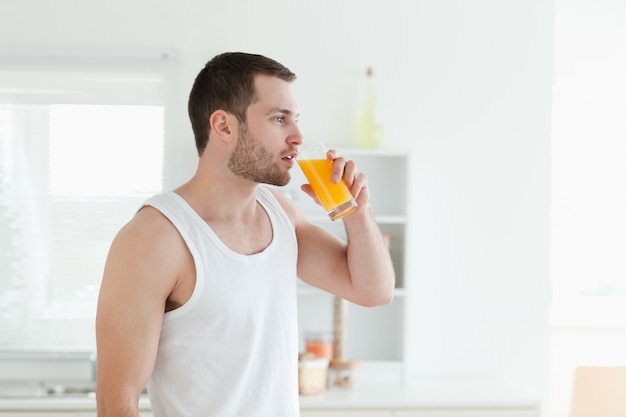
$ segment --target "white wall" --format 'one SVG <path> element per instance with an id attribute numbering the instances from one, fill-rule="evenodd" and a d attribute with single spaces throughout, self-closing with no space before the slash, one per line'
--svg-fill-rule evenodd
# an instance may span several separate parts
<path id="1" fill-rule="evenodd" d="M 409 377 L 482 376 L 513 381 L 534 392 L 541 393 L 547 360 L 548 258 L 548 202 L 553 3 L 545 0 L 421 0 L 410 2 L 402 0 L 276 0 L 257 2 L 250 0 L 213 1 L 115 0 L 95 2 L 80 0 L 0 0 L 0 47 L 173 47 L 180 53 L 173 66 L 166 120 L 166 187 L 173 187 L 193 172 L 196 160 L 186 113 L 186 97 L 194 76 L 208 58 L 226 49 L 264 53 L 283 62 L 299 75 L 297 86 L 302 113 L 301 125 L 306 135 L 342 146 L 353 143 L 353 122 L 360 78 L 366 65 L 374 66 L 384 131 L 384 145 L 409 148 L 413 151 L 411 232 L 415 235 L 410 255 L 415 261 L 409 290 L 411 323 L 407 342 Z"/>
<path id="2" fill-rule="evenodd" d="M 415 162 L 413 231 L 415 236 L 416 278 L 410 312 L 416 320 L 409 346 L 414 355 L 409 358 L 410 377 L 482 376 L 518 385 L 540 397 L 544 387 L 548 333 L 547 316 L 549 301 L 549 156 L 553 5 L 548 2 L 446 2 L 423 3 L 421 18 L 417 22 L 417 61 L 412 114 Z"/>

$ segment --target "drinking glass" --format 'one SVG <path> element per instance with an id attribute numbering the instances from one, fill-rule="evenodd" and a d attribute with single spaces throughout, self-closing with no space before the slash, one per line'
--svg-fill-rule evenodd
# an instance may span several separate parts
<path id="1" fill-rule="evenodd" d="M 357 204 L 352 195 L 343 178 L 337 183 L 332 182 L 331 179 L 334 162 L 327 158 L 327 149 L 322 142 L 316 142 L 306 147 L 298 153 L 296 160 L 324 209 L 329 216 L 331 220 L 335 221 L 349 214 L 356 209 Z"/>

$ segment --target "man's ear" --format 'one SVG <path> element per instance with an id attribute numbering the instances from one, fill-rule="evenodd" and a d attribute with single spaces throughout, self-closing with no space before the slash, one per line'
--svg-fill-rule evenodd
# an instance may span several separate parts
<path id="1" fill-rule="evenodd" d="M 210 122 L 211 130 L 216 136 L 222 140 L 227 141 L 232 140 L 232 137 L 235 132 L 232 124 L 235 119 L 234 116 L 223 110 L 216 110 L 210 117 Z"/>

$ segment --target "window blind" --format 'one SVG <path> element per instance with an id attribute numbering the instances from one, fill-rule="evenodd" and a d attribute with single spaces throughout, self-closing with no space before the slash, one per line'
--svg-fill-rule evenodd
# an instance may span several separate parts
<path id="1" fill-rule="evenodd" d="M 164 131 L 164 95 L 165 75 L 160 63 L 150 66 L 117 65 L 111 57 L 105 66 L 82 62 L 78 65 L 37 63 L 20 68 L 15 65 L 0 66 L 0 348 L 57 349 L 94 348 L 95 344 L 94 318 L 100 282 L 109 245 L 118 229 L 130 219 L 146 197 L 162 190 Z"/>

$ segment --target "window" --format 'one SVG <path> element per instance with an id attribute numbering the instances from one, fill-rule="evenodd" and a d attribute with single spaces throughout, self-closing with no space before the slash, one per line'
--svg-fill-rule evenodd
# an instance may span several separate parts
<path id="1" fill-rule="evenodd" d="M 132 216 L 144 199 L 162 189 L 162 175 L 164 136 L 163 73 L 159 68 L 146 69 L 91 66 L 53 68 L 41 64 L 20 69 L 0 67 L 0 320 L 2 324 L 0 348 L 30 349 L 67 348 L 95 348 L 94 318 L 100 281 L 108 249 L 115 234 Z"/>
<path id="2" fill-rule="evenodd" d="M 163 152 L 163 106 L 69 105 L 51 105 L 50 110 L 50 142 L 49 191 L 52 196 L 64 197 L 130 197 L 161 189 L 161 179 Z M 140 162 L 142 169 L 137 169 Z"/>
<path id="3" fill-rule="evenodd" d="M 552 260 L 553 306 L 551 319 L 553 324 L 594 325 L 626 324 L 626 187 L 626 45 L 623 41 L 626 37 L 626 6 L 619 2 L 589 0 L 579 2 L 557 1 L 555 80 L 553 114 L 552 173 Z"/>

